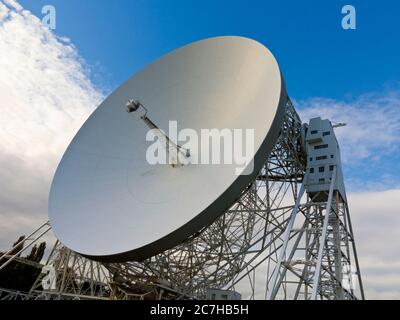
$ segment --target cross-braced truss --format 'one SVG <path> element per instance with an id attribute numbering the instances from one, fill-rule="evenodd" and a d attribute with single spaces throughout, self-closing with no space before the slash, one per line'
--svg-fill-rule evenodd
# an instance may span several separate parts
<path id="1" fill-rule="evenodd" d="M 350 218 L 346 201 L 342 199 L 338 191 L 333 191 L 334 179 L 332 179 L 330 191 L 315 194 L 312 199 L 307 196 L 307 202 L 294 207 L 290 222 L 286 231 L 285 241 L 279 257 L 276 261 L 274 272 L 270 279 L 267 294 L 269 299 L 323 299 L 336 300 L 364 298 L 362 283 Z M 325 201 L 314 201 L 315 198 L 327 200 Z M 299 196 L 301 198 L 303 190 Z"/>
<path id="2" fill-rule="evenodd" d="M 286 107 L 286 114 L 279 138 L 267 162 L 263 167 L 257 178 L 243 193 L 233 206 L 212 224 L 202 230 L 180 245 L 144 261 L 113 264 L 104 264 L 108 269 L 122 279 L 126 288 L 131 287 L 132 292 L 137 291 L 138 284 L 147 289 L 150 297 L 155 287 L 168 298 L 180 299 L 191 298 L 201 299 L 206 297 L 207 290 L 211 288 L 223 288 L 230 289 L 238 285 L 243 285 L 244 280 L 250 279 L 251 294 L 248 298 L 255 298 L 255 284 L 249 276 L 257 267 L 277 253 L 283 242 L 282 236 L 284 232 L 297 196 L 297 188 L 303 177 L 305 165 L 305 156 L 301 143 L 301 122 L 289 100 Z"/>
<path id="3" fill-rule="evenodd" d="M 95 261 L 89 260 L 70 250 L 57 241 L 52 250 L 45 266 L 43 267 L 42 272 L 35 282 L 30 291 L 27 295 L 26 299 L 44 300 L 59 299 L 108 299 L 111 295 L 112 282 L 108 271 L 99 263 Z"/>
<path id="4" fill-rule="evenodd" d="M 281 298 L 285 299 L 354 299 L 357 295 L 353 286 L 345 286 L 343 277 L 355 262 L 361 295 L 363 299 L 361 279 L 347 204 L 333 189 L 326 195 L 327 201 L 319 202 L 306 196 L 305 204 L 301 202 L 305 193 L 304 182 L 306 163 L 306 154 L 302 136 L 302 124 L 289 99 L 287 100 L 284 120 L 278 140 L 255 181 L 245 189 L 239 199 L 211 225 L 207 226 L 178 246 L 143 261 L 133 261 L 122 263 L 98 263 L 85 258 L 64 247 L 60 243 L 56 244 L 41 275 L 27 296 L 28 299 L 179 299 L 205 299 L 209 289 L 238 290 L 247 299 Z"/>

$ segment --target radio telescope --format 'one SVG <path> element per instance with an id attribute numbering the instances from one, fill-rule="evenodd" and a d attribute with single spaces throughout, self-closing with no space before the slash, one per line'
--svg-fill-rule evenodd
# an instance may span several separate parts
<path id="1" fill-rule="evenodd" d="M 32 238 L 34 242 L 51 227 L 58 239 L 43 271 L 25 298 L 30 299 L 78 298 L 83 299 L 210 299 L 238 297 L 238 293 L 249 299 L 364 299 L 364 294 L 342 173 L 339 147 L 331 121 L 316 118 L 303 125 L 287 93 L 283 77 L 275 58 L 265 46 L 248 38 L 230 36 L 205 39 L 177 49 L 139 71 L 108 97 L 85 122 L 65 152 L 53 180 L 49 200 L 49 221 Z M 175 121 L 180 128 L 189 128 L 197 132 L 207 128 L 221 130 L 254 130 L 254 148 L 249 161 L 238 175 L 235 163 L 191 163 L 192 158 L 202 159 L 208 150 L 201 149 L 191 140 L 183 145 L 167 132 L 171 121 Z M 146 157 L 149 147 L 148 130 L 164 144 L 167 164 L 151 164 Z"/>

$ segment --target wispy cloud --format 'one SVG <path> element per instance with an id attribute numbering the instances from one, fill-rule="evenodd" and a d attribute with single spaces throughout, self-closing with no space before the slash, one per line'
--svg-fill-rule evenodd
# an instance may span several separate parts
<path id="1" fill-rule="evenodd" d="M 102 98 L 102 92 L 91 83 L 87 67 L 74 46 L 67 39 L 59 38 L 41 25 L 39 19 L 24 9 L 14 0 L 4 0 L 0 5 L 0 183 L 0 250 L 6 248 L 20 233 L 27 233 L 47 219 L 47 199 L 51 178 L 63 152 L 76 131 Z M 375 190 L 394 188 L 398 177 L 390 171 L 377 177 L 349 177 L 354 190 L 348 195 L 364 281 L 368 298 L 400 298 L 400 248 L 397 240 L 400 227 L 400 217 L 397 201 L 400 197 L 400 189 L 381 191 Z M 350 101 L 340 101 L 322 98 L 316 98 L 296 102 L 303 119 L 319 116 L 338 122 L 346 122 L 348 126 L 337 130 L 346 167 L 362 169 L 365 162 L 369 168 L 383 170 L 382 164 L 386 157 L 394 158 L 399 155 L 400 135 L 400 90 L 392 89 L 359 97 Z M 374 192 L 361 192 L 366 186 Z"/>
<path id="2" fill-rule="evenodd" d="M 325 98 L 313 98 L 295 102 L 304 122 L 311 118 L 319 116 L 329 119 L 334 122 L 345 122 L 347 126 L 336 129 L 336 135 L 340 143 L 342 159 L 344 166 L 346 183 L 349 190 L 353 191 L 382 190 L 400 187 L 399 177 L 400 165 L 400 85 L 384 89 L 379 92 L 365 94 L 350 100 L 337 100 Z"/>
<path id="3" fill-rule="evenodd" d="M 0 1 L 0 105 L 1 109 L 0 124 L 0 209 L 0 249 L 6 247 L 19 233 L 28 232 L 47 219 L 47 197 L 52 176 L 61 157 L 69 142 L 82 123 L 94 109 L 102 98 L 102 93 L 90 81 L 89 70 L 73 45 L 66 39 L 58 37 L 42 25 L 39 19 L 23 8 L 14 0 Z"/>
<path id="4" fill-rule="evenodd" d="M 320 116 L 329 119 L 334 122 L 344 122 L 348 126 L 335 129 L 341 148 L 341 152 L 345 174 L 346 186 L 349 191 L 348 197 L 364 283 L 367 299 L 400 299 L 400 246 L 397 240 L 400 230 L 400 213 L 397 203 L 400 196 L 400 98 L 400 86 L 383 89 L 379 92 L 370 93 L 348 100 L 337 100 L 325 98 L 313 98 L 295 102 L 304 122 L 311 118 Z"/>
<path id="5" fill-rule="evenodd" d="M 342 101 L 324 98 L 313 98 L 301 101 L 296 101 L 303 119 L 307 120 L 313 117 L 319 116 L 330 119 L 331 121 L 347 123 L 347 126 L 336 130 L 336 134 L 340 142 L 344 161 L 350 163 L 368 159 L 375 161 L 379 160 L 387 154 L 400 151 L 400 88 L 391 90 L 387 89 L 382 92 L 366 94 L 350 101 Z"/>
<path id="6" fill-rule="evenodd" d="M 367 298 L 372 299 L 376 299 L 393 298 L 400 299 L 400 244 L 398 240 L 400 229 L 400 211 L 397 204 L 400 194 L 400 188 L 391 190 L 376 192 L 365 192 L 351 193 L 348 195 L 350 210 L 356 241 L 364 284 L 366 290 Z"/>

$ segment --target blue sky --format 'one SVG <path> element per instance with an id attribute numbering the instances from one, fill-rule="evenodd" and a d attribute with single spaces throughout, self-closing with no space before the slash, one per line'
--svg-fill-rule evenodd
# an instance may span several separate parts
<path id="1" fill-rule="evenodd" d="M 57 10 L 57 34 L 71 39 L 84 59 L 92 66 L 101 66 L 93 78 L 96 84 L 112 89 L 126 79 L 136 70 L 163 54 L 186 43 L 206 37 L 231 34 L 251 37 L 267 45 L 276 56 L 284 73 L 290 95 L 296 99 L 303 99 L 313 96 L 346 99 L 350 99 L 358 95 L 390 86 L 399 81 L 400 61 L 400 43 L 397 38 L 400 27 L 398 16 L 400 5 L 397 1 L 245 1 L 163 1 L 145 0 L 123 1 L 93 0 L 55 0 L 21 0 L 21 4 L 40 18 L 42 5 L 53 4 Z M 349 3 L 355 6 L 357 14 L 357 29 L 344 31 L 341 27 L 341 7 Z"/>
<path id="2" fill-rule="evenodd" d="M 400 30 L 400 2 L 384 0 L 314 1 L 244 1 L 104 0 L 0 0 L 0 135 L 0 250 L 9 246 L 20 233 L 30 234 L 33 228 L 47 220 L 47 197 L 54 171 L 68 143 L 87 117 L 101 101 L 104 93 L 108 94 L 140 68 L 175 48 L 199 39 L 220 35 L 240 35 L 254 38 L 269 47 L 277 58 L 285 77 L 287 89 L 304 121 L 314 116 L 321 116 L 336 122 L 347 122 L 347 126 L 336 130 L 341 147 L 348 197 L 368 298 L 400 298 L 400 242 L 392 239 L 398 239 L 400 227 L 398 201 L 400 193 L 400 43 L 398 39 Z M 53 4 L 57 11 L 57 23 L 56 36 L 69 38 L 75 49 L 49 32 L 32 14 L 19 8 L 18 3 L 38 17 L 42 17 L 41 10 L 44 5 Z M 345 31 L 341 27 L 341 7 L 346 4 L 354 5 L 357 13 L 357 29 Z"/>
<path id="3" fill-rule="evenodd" d="M 300 109 L 307 108 L 308 98 L 319 97 L 352 103 L 366 94 L 400 89 L 400 43 L 397 38 L 400 25 L 397 15 L 400 9 L 400 3 L 393 1 L 250 1 L 183 1 L 141 0 L 127 1 L 89 0 L 54 0 L 23 0 L 19 2 L 38 17 L 42 17 L 41 8 L 48 3 L 54 5 L 57 11 L 57 34 L 70 39 L 91 69 L 91 80 L 98 87 L 109 93 L 141 67 L 173 49 L 199 39 L 219 35 L 240 35 L 253 38 L 268 46 L 277 58 L 284 75 L 289 95 L 296 101 L 304 101 L 296 106 Z M 400 167 L 399 154 L 392 149 L 389 158 L 385 156 L 371 162 L 372 152 L 359 161 L 349 161 L 343 170 L 350 190 L 359 190 L 367 180 L 370 188 L 386 189 L 398 185 L 397 180 Z M 357 30 L 343 30 L 341 26 L 341 8 L 350 3 L 356 8 Z M 363 105 L 358 103 L 360 112 L 365 112 Z M 400 142 L 397 141 L 395 151 L 399 150 Z M 389 150 L 375 150 L 384 154 Z M 399 133 L 394 129 L 393 134 Z"/>

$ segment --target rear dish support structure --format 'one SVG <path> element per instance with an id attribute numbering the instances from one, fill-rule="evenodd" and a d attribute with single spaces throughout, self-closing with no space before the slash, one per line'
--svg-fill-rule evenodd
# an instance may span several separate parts
<path id="1" fill-rule="evenodd" d="M 302 184 L 304 177 L 307 159 L 303 143 L 301 122 L 289 99 L 286 104 L 285 117 L 278 139 L 267 161 L 253 183 L 247 187 L 231 208 L 210 225 L 204 228 L 180 245 L 141 262 L 105 263 L 94 262 L 77 254 L 57 243 L 46 265 L 54 269 L 56 276 L 54 284 L 45 291 L 41 283 L 46 274 L 42 272 L 26 299 L 207 299 L 209 289 L 238 290 L 244 299 L 347 299 L 364 298 L 352 231 L 346 202 L 335 191 L 330 192 L 328 202 L 317 202 L 308 197 Z M 358 294 L 352 289 L 343 289 L 344 262 L 355 263 L 359 286 Z M 326 211 L 331 212 L 326 219 Z M 301 203 L 305 196 L 307 202 Z"/>
<path id="2" fill-rule="evenodd" d="M 245 298 L 265 298 L 265 293 L 260 296 L 257 290 L 265 290 L 267 277 L 265 277 L 263 288 L 256 288 L 251 275 L 262 266 L 272 267 L 268 261 L 272 261 L 283 241 L 282 237 L 297 197 L 297 189 L 303 178 L 306 158 L 301 143 L 301 122 L 289 99 L 285 108 L 285 117 L 278 140 L 273 149 L 267 162 L 263 167 L 256 180 L 243 191 L 242 195 L 230 209 L 209 226 L 205 228 L 180 245 L 144 261 L 112 264 L 104 264 L 113 273 L 117 273 L 127 286 L 135 281 L 150 285 L 156 278 L 156 286 L 160 286 L 176 299 L 196 298 L 203 299 L 207 297 L 207 289 L 218 288 L 241 291 L 241 287 L 247 287 L 251 294 Z"/>

